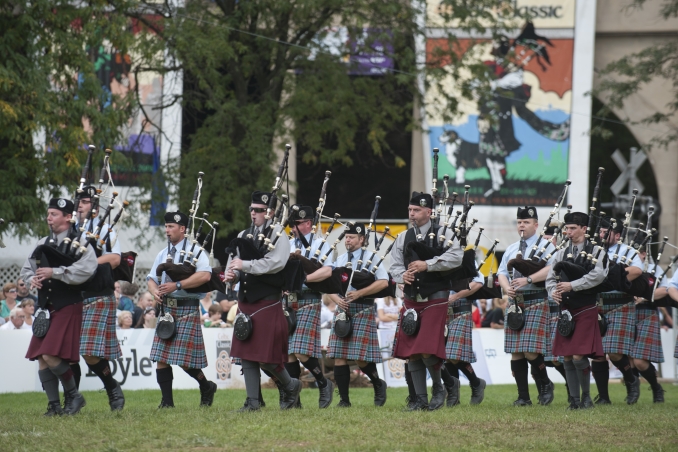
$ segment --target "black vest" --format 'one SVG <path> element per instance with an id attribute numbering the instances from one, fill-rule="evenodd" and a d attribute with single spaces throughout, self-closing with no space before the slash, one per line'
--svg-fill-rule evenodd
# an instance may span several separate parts
<path id="1" fill-rule="evenodd" d="M 78 303 L 83 301 L 80 286 L 70 285 L 55 279 L 48 279 L 43 282 L 42 289 L 38 289 L 38 303 L 40 307 L 57 310 L 70 305 Z"/>
<path id="2" fill-rule="evenodd" d="M 240 280 L 240 285 L 238 293 L 238 298 L 239 302 L 254 303 L 265 298 L 282 297 L 282 290 L 285 285 L 285 269 L 273 274 L 257 275 L 246 273 L 241 271 Z M 243 248 L 239 248 L 241 259 L 246 260 L 260 259 L 265 255 L 263 245 L 256 254 L 253 250 Z M 261 232 L 266 236 L 270 231 L 270 225 Z M 255 238 L 254 243 L 258 244 L 259 240 Z M 245 238 L 246 230 L 242 237 Z M 282 236 L 281 239 L 286 239 Z"/>
<path id="3" fill-rule="evenodd" d="M 451 288 L 451 283 L 449 277 L 439 272 L 423 272 L 415 274 L 415 280 L 413 285 L 405 284 L 404 289 L 404 293 L 411 299 L 415 299 L 417 294 L 425 298 L 434 293 L 440 291 L 449 291 Z M 407 248 L 408 243 L 416 241 L 416 234 L 413 227 L 406 232 L 403 248 L 404 252 Z M 421 259 L 417 256 L 408 256 L 404 255 L 404 263 L 406 268 L 411 262 Z M 433 232 L 437 237 L 440 226 L 435 226 L 431 226 Z M 427 238 L 431 230 L 430 229 L 426 235 Z M 435 250 L 442 252 L 442 248 Z"/>

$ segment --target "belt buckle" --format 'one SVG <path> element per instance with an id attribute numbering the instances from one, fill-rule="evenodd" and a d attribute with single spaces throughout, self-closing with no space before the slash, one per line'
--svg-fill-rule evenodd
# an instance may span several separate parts
<path id="1" fill-rule="evenodd" d="M 295 293 L 292 292 L 288 294 L 288 302 L 291 303 L 296 303 L 298 300 L 298 295 Z"/>
<path id="2" fill-rule="evenodd" d="M 168 298 L 167 301 L 167 306 L 170 307 L 177 307 L 177 299 L 173 298 Z"/>
<path id="3" fill-rule="evenodd" d="M 417 302 L 424 302 L 428 301 L 428 297 L 424 298 L 419 294 L 417 294 L 416 299 Z"/>
<path id="4" fill-rule="evenodd" d="M 524 303 L 524 295 L 520 294 L 517 294 L 514 298 L 514 302 L 517 303 Z"/>

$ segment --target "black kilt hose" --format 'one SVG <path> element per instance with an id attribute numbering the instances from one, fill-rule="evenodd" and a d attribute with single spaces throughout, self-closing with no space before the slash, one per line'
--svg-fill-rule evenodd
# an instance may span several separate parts
<path id="1" fill-rule="evenodd" d="M 282 307 L 279 297 L 259 300 L 253 303 L 245 302 L 238 302 L 238 310 L 250 316 L 252 324 L 252 332 L 249 338 L 244 341 L 239 340 L 234 335 L 231 353 L 232 357 L 263 363 L 281 365 L 288 361 L 288 327 L 287 322 Z"/>
<path id="2" fill-rule="evenodd" d="M 575 323 L 574 332 L 568 338 L 557 332 L 554 339 L 552 353 L 556 356 L 565 356 L 582 355 L 591 358 L 598 358 L 604 356 L 602 344 L 602 340 L 598 323 L 598 313 L 594 299 L 592 304 L 578 308 L 569 309 Z M 567 303 L 563 302 L 563 309 L 568 309 Z M 564 301 L 566 295 L 570 293 L 563 293 Z"/>
<path id="3" fill-rule="evenodd" d="M 449 291 L 441 291 L 431 295 L 427 301 L 421 302 L 405 297 L 399 320 L 397 333 L 393 352 L 393 356 L 402 359 L 407 359 L 413 355 L 422 354 L 434 355 L 445 361 L 446 357 L 446 340 L 444 333 L 447 318 L 448 298 Z M 406 335 L 400 327 L 404 312 L 408 309 L 414 309 L 418 314 L 420 321 L 420 326 L 418 332 L 411 336 Z"/>
<path id="4" fill-rule="evenodd" d="M 54 312 L 51 304 L 47 304 L 47 308 L 50 312 L 50 325 L 46 335 L 41 338 L 32 336 L 28 350 L 25 357 L 30 360 L 34 360 L 43 355 L 55 356 L 69 362 L 79 362 L 80 358 L 80 342 L 83 312 L 83 303 L 79 302 L 64 307 Z"/>

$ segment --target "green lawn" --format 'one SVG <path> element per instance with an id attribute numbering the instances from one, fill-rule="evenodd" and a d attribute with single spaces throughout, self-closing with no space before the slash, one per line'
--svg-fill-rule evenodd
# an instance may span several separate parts
<path id="1" fill-rule="evenodd" d="M 224 449 L 296 451 L 315 450 L 491 450 L 636 450 L 641 449 L 678 450 L 678 387 L 666 383 L 666 404 L 653 406 L 648 385 L 644 383 L 640 402 L 632 407 L 622 402 L 626 392 L 621 385 L 612 384 L 610 388 L 613 405 L 585 411 L 567 412 L 563 384 L 556 386 L 556 401 L 549 407 L 514 408 L 510 405 L 517 395 L 514 386 L 493 386 L 487 388 L 485 401 L 478 407 L 469 407 L 470 389 L 462 388 L 463 404 L 455 408 L 423 413 L 401 413 L 407 393 L 405 388 L 389 389 L 387 406 L 379 409 L 371 406 L 372 389 L 351 389 L 353 407 L 349 409 L 330 408 L 322 411 L 317 408 L 317 390 L 306 389 L 302 393 L 303 409 L 284 412 L 277 409 L 277 390 L 263 390 L 269 406 L 259 413 L 239 414 L 234 411 L 244 402 L 245 394 L 240 390 L 219 390 L 212 408 L 200 409 L 198 390 L 175 391 L 175 409 L 158 411 L 157 407 L 160 397 L 160 391 L 127 391 L 127 406 L 122 413 L 110 413 L 105 392 L 86 392 L 87 406 L 79 415 L 69 418 L 43 418 L 47 400 L 42 393 L 0 394 L 0 451 L 19 450 L 91 450 L 102 451 L 152 449 L 175 450 L 220 450 Z"/>

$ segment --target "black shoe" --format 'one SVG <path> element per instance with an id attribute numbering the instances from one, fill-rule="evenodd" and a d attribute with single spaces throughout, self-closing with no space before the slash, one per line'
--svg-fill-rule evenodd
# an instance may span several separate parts
<path id="1" fill-rule="evenodd" d="M 526 400 L 520 398 L 513 402 L 513 406 L 532 406 L 532 403 L 530 399 Z"/>
<path id="2" fill-rule="evenodd" d="M 567 410 L 577 410 L 581 408 L 580 405 L 579 400 L 573 397 L 572 400 L 567 408 Z"/>
<path id="3" fill-rule="evenodd" d="M 634 381 L 631 383 L 626 383 L 627 396 L 626 401 L 628 405 L 634 404 L 638 401 L 640 394 L 640 381 L 638 377 L 634 377 Z"/>
<path id="4" fill-rule="evenodd" d="M 665 390 L 663 390 L 662 386 L 658 384 L 656 388 L 652 387 L 651 388 L 653 395 L 653 403 L 664 403 L 664 396 Z"/>
<path id="5" fill-rule="evenodd" d="M 350 408 L 351 406 L 351 402 L 343 399 L 341 399 L 337 405 L 337 407 L 344 408 Z"/>
<path id="6" fill-rule="evenodd" d="M 554 399 L 554 386 L 553 382 L 549 381 L 549 383 L 540 385 L 540 396 L 539 403 L 545 406 L 551 404 Z"/>
<path id="7" fill-rule="evenodd" d="M 212 406 L 215 394 L 217 390 L 217 386 L 216 383 L 209 381 L 208 384 L 208 388 L 204 389 L 200 389 L 201 400 L 200 401 L 200 406 Z"/>
<path id="8" fill-rule="evenodd" d="M 74 415 L 80 412 L 81 409 L 87 405 L 85 399 L 81 393 L 79 393 L 77 389 L 73 389 L 65 393 L 64 413 L 68 415 Z"/>
<path id="9" fill-rule="evenodd" d="M 380 387 L 374 386 L 374 402 L 375 406 L 381 407 L 386 403 L 387 397 L 387 385 L 384 380 L 380 380 Z"/>
<path id="10" fill-rule="evenodd" d="M 60 404 L 60 402 L 56 401 L 54 402 L 49 402 L 48 405 L 47 410 L 44 414 L 44 416 L 49 417 L 58 416 L 62 416 L 64 413 L 64 411 Z"/>
<path id="11" fill-rule="evenodd" d="M 595 405 L 591 399 L 590 395 L 587 393 L 583 393 L 581 398 L 580 407 L 582 409 L 587 409 L 594 408 Z"/>
<path id="12" fill-rule="evenodd" d="M 236 412 L 241 413 L 259 411 L 261 407 L 260 406 L 259 400 L 257 399 L 246 398 L 244 405 Z"/>
<path id="13" fill-rule="evenodd" d="M 161 399 L 161 401 L 158 407 L 158 409 L 170 408 L 174 408 L 175 407 L 173 403 L 171 404 L 167 403 L 164 399 Z"/>
<path id="14" fill-rule="evenodd" d="M 432 387 L 432 394 L 431 399 L 429 403 L 428 410 L 432 411 L 436 410 L 442 407 L 445 402 L 446 396 L 446 391 L 444 387 L 441 383 L 434 383 Z"/>
<path id="15" fill-rule="evenodd" d="M 484 391 L 486 387 L 486 380 L 479 378 L 479 384 L 475 387 L 471 386 L 472 396 L 471 395 L 470 405 L 477 405 L 481 403 L 484 399 Z"/>
<path id="16" fill-rule="evenodd" d="M 595 406 L 596 405 L 610 405 L 612 404 L 610 400 L 600 397 L 600 395 L 597 395 L 594 399 Z"/>
<path id="17" fill-rule="evenodd" d="M 445 389 L 447 393 L 447 397 L 446 404 L 447 407 L 452 407 L 460 404 L 459 396 L 460 390 L 460 382 L 456 377 L 452 377 L 453 383 L 452 385 L 445 385 Z"/>
<path id="18" fill-rule="evenodd" d="M 429 411 L 428 397 L 425 393 L 424 395 L 417 395 L 415 401 L 407 406 L 404 411 Z"/>
<path id="19" fill-rule="evenodd" d="M 331 404 L 333 399 L 333 393 L 334 391 L 333 384 L 330 380 L 326 379 L 326 384 L 324 388 L 319 388 L 319 408 L 322 409 L 328 408 Z"/>
<path id="20" fill-rule="evenodd" d="M 116 386 L 111 389 L 106 389 L 109 401 L 109 404 L 111 411 L 117 411 L 122 410 L 125 404 L 125 400 L 123 392 L 119 382 L 116 381 Z"/>
<path id="21" fill-rule="evenodd" d="M 263 398 L 264 397 L 262 397 L 258 399 L 260 407 L 261 408 L 265 408 L 266 404 Z"/>
<path id="22" fill-rule="evenodd" d="M 302 389 L 302 382 L 295 378 L 292 378 L 289 387 L 284 389 L 284 395 L 283 399 L 281 403 L 281 409 L 284 410 L 293 408 L 296 406 L 299 399 L 299 395 Z"/>
<path id="23" fill-rule="evenodd" d="M 277 383 L 277 385 L 279 392 L 279 405 L 282 409 L 283 406 L 283 402 L 285 397 L 285 392 L 283 388 L 279 385 Z"/>
<path id="24" fill-rule="evenodd" d="M 543 397 L 543 390 L 544 386 L 542 384 L 540 380 L 535 379 L 535 383 L 537 387 L 537 398 L 538 404 L 543 405 L 542 401 Z"/>
<path id="25" fill-rule="evenodd" d="M 416 404 L 416 398 L 417 397 L 413 398 L 408 395 L 406 399 L 406 407 L 404 411 L 410 411 L 409 409 L 415 406 Z"/>

